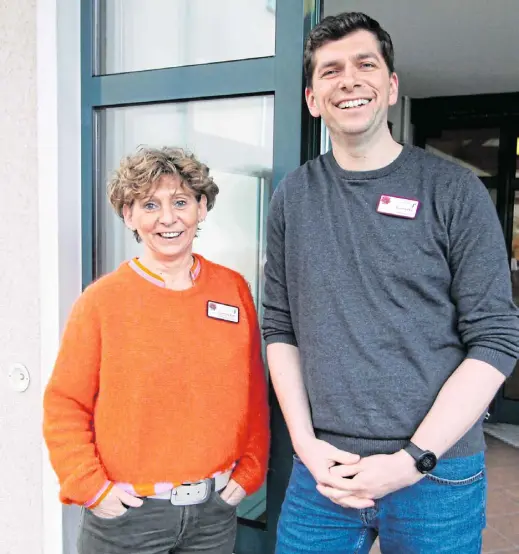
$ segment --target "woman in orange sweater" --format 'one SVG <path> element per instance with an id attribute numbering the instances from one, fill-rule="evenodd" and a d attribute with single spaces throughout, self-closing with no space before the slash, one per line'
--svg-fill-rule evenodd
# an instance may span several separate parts
<path id="1" fill-rule="evenodd" d="M 247 282 L 237 273 L 191 253 L 198 226 L 213 206 L 218 190 L 207 167 L 181 149 L 142 149 L 122 161 L 109 185 L 109 201 L 143 246 L 143 256 L 121 264 L 119 268 L 87 287 L 72 309 L 52 376 L 44 397 L 44 433 L 54 468 L 61 482 L 60 500 L 84 506 L 78 542 L 79 554 L 157 554 L 180 553 L 232 554 L 236 530 L 236 506 L 247 495 L 257 491 L 265 478 L 268 456 L 268 409 L 256 311 Z"/>

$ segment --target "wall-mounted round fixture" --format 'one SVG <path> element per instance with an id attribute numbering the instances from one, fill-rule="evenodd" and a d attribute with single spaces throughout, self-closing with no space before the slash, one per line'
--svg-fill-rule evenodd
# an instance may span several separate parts
<path id="1" fill-rule="evenodd" d="M 22 363 L 16 363 L 9 367 L 8 375 L 9 381 L 12 389 L 18 392 L 25 392 L 29 386 L 30 382 L 30 377 L 29 373 L 27 369 Z"/>

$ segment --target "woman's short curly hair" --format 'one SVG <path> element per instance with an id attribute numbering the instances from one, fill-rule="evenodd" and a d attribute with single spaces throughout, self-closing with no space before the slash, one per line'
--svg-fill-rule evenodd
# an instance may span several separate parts
<path id="1" fill-rule="evenodd" d="M 135 200 L 139 200 L 148 197 L 157 183 L 158 179 L 164 175 L 178 175 L 185 187 L 193 192 L 199 201 L 203 194 L 207 200 L 207 209 L 212 210 L 219 189 L 212 177 L 209 176 L 209 168 L 198 160 L 193 154 L 181 148 L 170 147 L 154 148 L 141 146 L 133 153 L 123 158 L 107 185 L 108 198 L 112 206 L 121 219 L 124 219 L 123 210 L 124 205 L 132 206 Z"/>

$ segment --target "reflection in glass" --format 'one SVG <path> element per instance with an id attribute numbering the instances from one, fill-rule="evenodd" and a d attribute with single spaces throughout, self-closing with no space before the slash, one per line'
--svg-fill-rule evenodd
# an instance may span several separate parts
<path id="1" fill-rule="evenodd" d="M 275 54 L 275 2 L 262 0 L 99 0 L 100 36 L 99 53 L 101 74 L 119 73 L 271 56 Z"/>
<path id="2" fill-rule="evenodd" d="M 495 204 L 497 195 L 498 154 L 499 146 L 499 129 L 456 129 L 454 130 L 442 130 L 440 137 L 427 138 L 425 149 L 438 156 L 456 163 L 471 170 L 478 176 L 488 189 Z"/>
<path id="3" fill-rule="evenodd" d="M 132 234 L 113 212 L 107 201 L 105 183 L 109 175 L 118 165 L 121 158 L 142 144 L 159 147 L 166 145 L 187 148 L 211 168 L 211 174 L 220 188 L 215 206 L 204 223 L 194 246 L 195 251 L 211 260 L 239 271 L 250 283 L 257 307 L 261 305 L 262 272 L 265 246 L 265 220 L 267 203 L 270 195 L 273 154 L 273 96 L 257 96 L 251 97 L 104 109 L 98 112 L 100 133 L 100 173 L 97 184 L 96 215 L 96 272 L 98 276 L 114 269 L 123 261 L 140 255 L 142 246 L 135 241 Z M 263 520 L 266 509 L 266 490 L 264 486 L 259 492 L 243 501 L 239 508 L 239 516 L 248 519 Z"/>

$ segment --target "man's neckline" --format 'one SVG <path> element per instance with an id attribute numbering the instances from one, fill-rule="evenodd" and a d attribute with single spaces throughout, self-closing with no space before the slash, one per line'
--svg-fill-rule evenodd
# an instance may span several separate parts
<path id="1" fill-rule="evenodd" d="M 332 170 L 339 178 L 349 180 L 355 180 L 359 181 L 377 179 L 386 176 L 399 168 L 407 158 L 412 150 L 411 146 L 407 144 L 404 144 L 401 151 L 395 159 L 387 165 L 381 168 L 361 171 L 356 171 L 344 169 L 339 165 L 334 156 L 332 150 L 328 151 L 324 156 Z"/>

